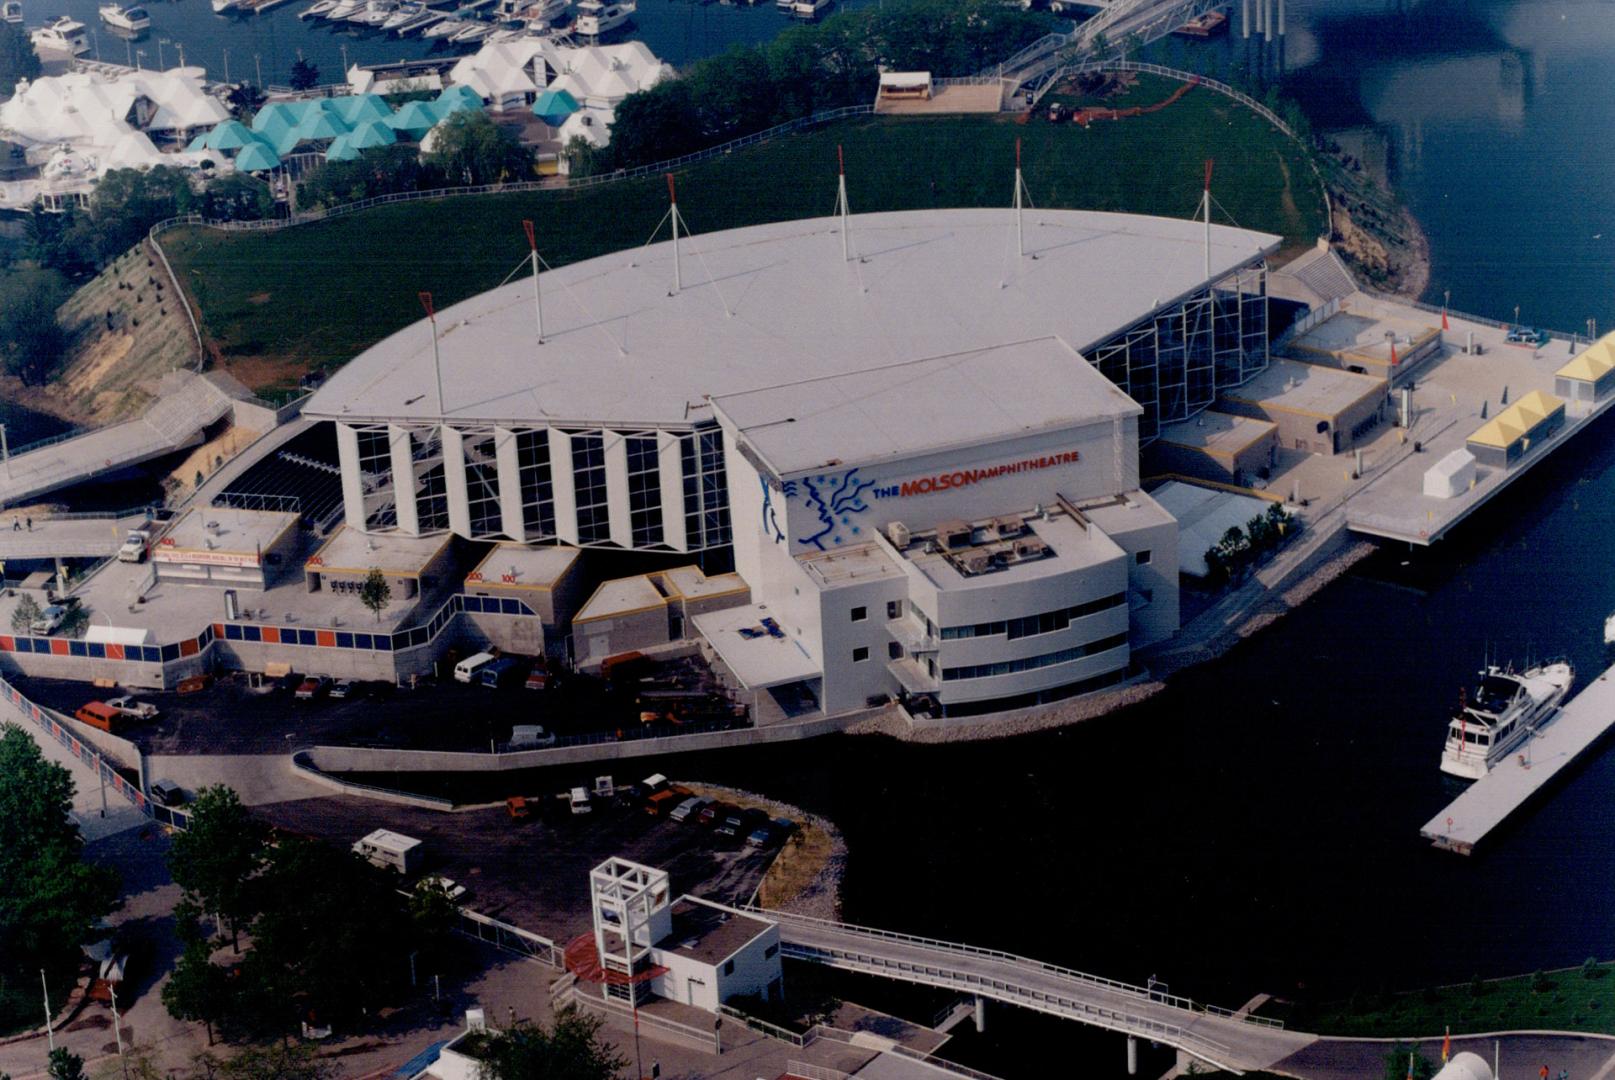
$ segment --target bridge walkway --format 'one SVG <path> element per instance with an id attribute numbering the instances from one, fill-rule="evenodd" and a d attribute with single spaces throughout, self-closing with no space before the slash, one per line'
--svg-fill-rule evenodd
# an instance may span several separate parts
<path id="1" fill-rule="evenodd" d="M 0 563 L 9 560 L 44 560 L 56 558 L 98 558 L 115 555 L 129 531 L 142 526 L 149 519 L 144 512 L 128 515 L 43 517 L 33 516 L 31 530 L 14 528 L 13 519 L 20 521 L 28 515 L 19 511 L 0 519 Z"/>
<path id="2" fill-rule="evenodd" d="M 1288 1031 L 1276 1022 L 1203 1005 L 1180 997 L 1079 972 L 1008 953 L 832 922 L 771 910 L 752 909 L 748 911 L 779 923 L 783 954 L 790 958 L 930 986 L 952 989 L 1174 1046 L 1220 1069 L 1238 1073 L 1265 1069 L 1316 1041 L 1313 1035 Z"/>
<path id="3" fill-rule="evenodd" d="M 205 429 L 232 411 L 233 397 L 210 378 L 181 371 L 168 374 L 158 385 L 156 400 L 143 416 L 74 436 L 22 448 L 0 467 L 0 506 L 13 506 L 116 470 L 139 464 L 201 442 Z"/>

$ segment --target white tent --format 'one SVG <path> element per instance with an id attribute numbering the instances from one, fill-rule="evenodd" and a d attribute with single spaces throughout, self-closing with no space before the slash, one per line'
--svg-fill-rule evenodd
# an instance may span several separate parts
<path id="1" fill-rule="evenodd" d="M 1476 476 L 1476 457 L 1465 449 L 1459 448 L 1444 456 L 1425 472 L 1423 480 L 1423 495 L 1431 497 L 1446 499 L 1457 497 L 1469 489 Z"/>
<path id="2" fill-rule="evenodd" d="M 138 645 L 151 644 L 153 640 L 151 630 L 141 627 L 104 625 L 97 623 L 92 623 L 85 628 L 84 641 L 124 645 Z"/>
<path id="3" fill-rule="evenodd" d="M 1209 569 L 1204 557 L 1206 552 L 1221 540 L 1230 527 L 1244 527 L 1253 517 L 1265 515 L 1271 503 L 1257 498 L 1203 488 L 1177 481 L 1172 481 L 1151 492 L 1152 497 L 1179 522 L 1178 546 L 1180 571 L 1196 577 L 1207 577 Z"/>

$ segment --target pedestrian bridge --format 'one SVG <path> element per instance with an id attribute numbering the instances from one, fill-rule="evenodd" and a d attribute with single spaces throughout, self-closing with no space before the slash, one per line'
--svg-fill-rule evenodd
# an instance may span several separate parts
<path id="1" fill-rule="evenodd" d="M 1227 5 L 1228 0 L 1108 0 L 1097 14 L 1064 33 L 1053 33 L 1031 44 L 986 74 L 995 74 L 1017 87 L 1025 87 L 1035 100 L 1065 74 L 1084 61 L 1098 59 L 1122 43 L 1148 44 L 1169 34 L 1193 18 Z"/>
<path id="2" fill-rule="evenodd" d="M 782 954 L 792 959 L 971 994 L 1175 1047 L 1217 1068 L 1236 1073 L 1267 1069 L 1316 1040 L 1314 1035 L 1286 1031 L 1279 1022 L 1195 1003 L 1185 998 L 1068 969 L 1012 954 L 749 906 L 746 911 L 779 923 Z"/>
<path id="3" fill-rule="evenodd" d="M 18 528 L 30 518 L 24 511 L 17 511 L 0 520 L 0 560 L 44 560 L 68 558 L 100 558 L 115 555 L 130 530 L 141 527 L 150 519 L 146 512 L 46 516 L 31 516 L 31 528 Z"/>
<path id="4" fill-rule="evenodd" d="M 155 401 L 142 417 L 83 433 L 37 443 L 7 455 L 0 472 L 0 506 L 16 506 L 46 494 L 201 443 L 205 429 L 233 410 L 233 396 L 210 377 L 175 371 L 165 376 L 158 386 Z"/>

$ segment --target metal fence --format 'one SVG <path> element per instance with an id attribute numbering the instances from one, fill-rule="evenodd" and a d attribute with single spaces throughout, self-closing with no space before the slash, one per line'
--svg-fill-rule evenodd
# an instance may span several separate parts
<path id="1" fill-rule="evenodd" d="M 197 318 L 188 295 L 180 283 L 157 237 L 156 225 L 148 233 L 148 239 L 161 262 L 176 293 L 180 298 L 192 329 L 197 351 L 197 365 L 196 370 L 200 373 L 205 365 L 206 353 Z"/>
<path id="2" fill-rule="evenodd" d="M 10 705 L 17 712 L 32 722 L 94 772 L 98 778 L 142 813 L 161 824 L 182 830 L 188 827 L 188 814 L 153 803 L 141 790 L 138 784 L 131 784 L 98 750 L 74 736 L 55 716 L 51 710 L 31 701 L 5 679 L 0 678 L 0 701 Z"/>
<path id="3" fill-rule="evenodd" d="M 563 951 L 550 939 L 466 908 L 460 908 L 455 929 L 464 935 L 559 969 L 563 966 Z"/>

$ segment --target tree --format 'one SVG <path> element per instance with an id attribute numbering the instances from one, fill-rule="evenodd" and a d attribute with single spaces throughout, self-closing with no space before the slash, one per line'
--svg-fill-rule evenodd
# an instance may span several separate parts
<path id="1" fill-rule="evenodd" d="M 211 221 L 257 220 L 269 217 L 274 213 L 274 197 L 269 185 L 259 179 L 243 173 L 235 172 L 210 179 L 201 195 L 197 207 L 202 216 Z"/>
<path id="2" fill-rule="evenodd" d="M 296 1044 L 271 1044 L 266 1046 L 245 1048 L 227 1060 L 222 1061 L 205 1053 L 195 1059 L 193 1077 L 197 1080 L 328 1080 L 341 1074 L 338 1067 L 332 1063 L 318 1059 L 312 1047 Z"/>
<path id="3" fill-rule="evenodd" d="M 301 91 L 310 89 L 318 84 L 320 74 L 317 66 L 299 55 L 292 66 L 290 74 L 290 85 L 293 90 Z"/>
<path id="4" fill-rule="evenodd" d="M 38 78 L 42 70 L 41 62 L 24 28 L 19 24 L 7 23 L 0 27 L 0 95 L 8 96 L 13 93 L 18 80 Z"/>
<path id="5" fill-rule="evenodd" d="M 96 937 L 95 923 L 115 908 L 118 894 L 117 876 L 108 868 L 81 861 L 82 838 L 71 814 L 74 784 L 66 768 L 45 760 L 33 739 L 20 726 L 0 724 L 0 818 L 5 824 L 0 845 L 0 988 L 37 985 L 40 968 L 61 972 L 75 966 L 81 946 Z M 11 1022 L 12 999 L 0 996 L 0 1022 Z M 29 992 L 21 1016 L 37 1015 L 38 997 Z"/>
<path id="6" fill-rule="evenodd" d="M 379 568 L 371 568 L 361 586 L 359 598 L 363 605 L 374 613 L 378 624 L 381 612 L 390 604 L 392 594 L 390 584 Z"/>
<path id="7" fill-rule="evenodd" d="M 1415 1080 L 1430 1080 L 1435 1071 L 1430 1060 L 1417 1051 L 1417 1046 L 1413 1044 L 1395 1043 L 1384 1056 L 1384 1080 L 1406 1080 L 1411 1077 Z"/>
<path id="8" fill-rule="evenodd" d="M 82 1058 L 64 1048 L 57 1048 L 49 1052 L 47 1074 L 50 1080 L 86 1080 Z"/>
<path id="9" fill-rule="evenodd" d="M 95 241 L 93 225 L 86 214 L 71 206 L 64 213 L 50 213 L 36 200 L 25 223 L 26 242 L 24 251 L 43 268 L 56 270 L 70 278 L 77 279 L 88 275 L 95 270 Z"/>
<path id="10" fill-rule="evenodd" d="M 432 134 L 433 148 L 424 158 L 428 164 L 441 170 L 452 184 L 478 185 L 526 180 L 534 176 L 532 150 L 522 145 L 511 131 L 497 124 L 481 110 L 460 110 L 440 123 Z"/>
<path id="11" fill-rule="evenodd" d="M 31 623 L 42 613 L 38 604 L 31 595 L 24 593 L 19 600 L 12 613 L 11 622 L 12 630 L 23 635 L 31 632 Z"/>
<path id="12" fill-rule="evenodd" d="M 258 111 L 267 99 L 265 92 L 255 84 L 245 81 L 234 86 L 228 93 L 228 103 L 232 109 L 243 122 L 250 122 L 252 115 Z"/>
<path id="13" fill-rule="evenodd" d="M 376 869 L 350 852 L 311 841 L 293 839 L 281 841 L 271 851 L 260 881 L 261 912 L 252 927 L 254 946 L 243 966 L 242 980 L 250 988 L 238 1011 L 249 1021 L 269 1031 L 290 1029 L 298 1019 L 316 1018 L 320 1023 L 340 1023 L 382 1006 L 406 978 L 410 928 L 390 874 Z"/>
<path id="14" fill-rule="evenodd" d="M 428 970 L 433 970 L 445 960 L 455 923 L 458 917 L 458 909 L 439 878 L 429 877 L 419 882 L 411 893 L 408 903 L 408 911 L 415 940 L 422 954 Z"/>
<path id="15" fill-rule="evenodd" d="M 129 168 L 111 170 L 99 181 L 91 198 L 91 213 L 97 233 L 96 249 L 102 265 L 120 255 L 141 241 L 157 222 L 194 210 L 195 196 L 184 170 L 169 166 L 157 166 L 146 170 Z"/>
<path id="16" fill-rule="evenodd" d="M 200 941 L 192 941 L 186 948 L 172 975 L 162 989 L 161 999 L 169 1014 L 182 1021 L 205 1023 L 209 1046 L 214 1044 L 213 1025 L 228 1014 L 229 990 L 224 970 L 210 962 L 208 946 Z"/>
<path id="17" fill-rule="evenodd" d="M 248 813 L 233 790 L 224 784 L 202 788 L 190 809 L 190 828 L 175 835 L 167 857 L 168 869 L 188 900 L 200 909 L 217 915 L 233 936 L 255 915 L 254 879 L 265 861 L 266 841 L 263 829 Z"/>
<path id="18" fill-rule="evenodd" d="M 60 274 L 53 270 L 33 269 L 10 274 L 0 281 L 0 357 L 7 373 L 14 375 L 26 385 L 38 385 L 48 381 L 60 364 L 66 351 L 67 335 L 57 320 L 57 310 L 66 299 L 68 290 Z"/>
<path id="19" fill-rule="evenodd" d="M 489 1036 L 480 1073 L 482 1080 L 614 1080 L 619 1072 L 629 1064 L 628 1059 L 599 1037 L 603 1021 L 569 1007 L 559 1012 L 549 1030 L 523 1022 Z"/>

